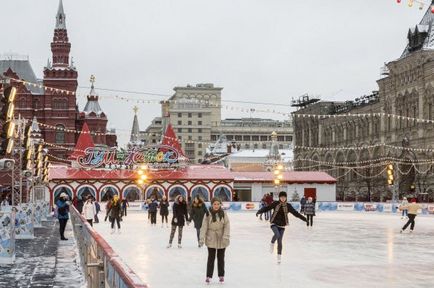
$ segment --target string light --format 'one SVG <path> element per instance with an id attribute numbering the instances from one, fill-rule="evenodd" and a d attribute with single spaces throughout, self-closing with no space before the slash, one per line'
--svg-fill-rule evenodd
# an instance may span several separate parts
<path id="1" fill-rule="evenodd" d="M 420 0 L 408 0 L 407 2 L 407 6 L 411 8 L 413 7 L 415 3 L 419 5 L 419 10 L 423 10 L 425 5 L 430 5 L 431 3 L 431 1 L 428 2 Z M 432 6 L 431 7 L 431 12 L 434 13 L 434 5 Z M 397 4 L 401 4 L 402 1 L 400 0 L 396 0 Z"/>

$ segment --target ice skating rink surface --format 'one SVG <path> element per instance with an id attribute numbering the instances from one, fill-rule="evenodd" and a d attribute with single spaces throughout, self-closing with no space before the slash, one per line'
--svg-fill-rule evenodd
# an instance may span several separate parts
<path id="1" fill-rule="evenodd" d="M 421 216 L 416 217 L 415 233 L 411 234 L 407 231 L 400 235 L 399 230 L 405 222 L 398 215 L 336 212 L 320 213 L 314 219 L 314 226 L 312 230 L 308 230 L 303 222 L 290 215 L 290 226 L 285 230 L 282 263 L 277 265 L 276 251 L 270 255 L 269 248 L 272 233 L 268 222 L 258 220 L 252 212 L 229 212 L 231 223 L 231 243 L 226 252 L 226 280 L 224 287 L 232 288 L 267 287 L 321 288 L 326 287 L 360 287 L 399 288 L 434 287 L 434 218 Z M 207 254 L 206 248 L 197 248 L 196 234 L 193 224 L 184 228 L 182 249 L 177 249 L 177 233 L 175 236 L 173 248 L 167 250 L 170 228 L 161 228 L 161 223 L 159 218 L 156 228 L 147 223 L 147 214 L 142 212 L 130 212 L 122 223 L 121 234 L 110 234 L 109 222 L 101 222 L 95 225 L 96 230 L 101 233 L 112 247 L 143 280 L 153 288 L 180 288 L 205 287 L 205 277 Z M 216 270 L 211 286 L 218 285 Z"/>

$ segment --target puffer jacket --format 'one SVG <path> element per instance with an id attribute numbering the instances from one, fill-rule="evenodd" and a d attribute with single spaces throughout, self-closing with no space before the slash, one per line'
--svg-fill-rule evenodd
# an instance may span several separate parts
<path id="1" fill-rule="evenodd" d="M 173 216 L 171 224 L 175 226 L 179 226 L 181 227 L 185 226 L 185 221 L 189 221 L 187 210 L 187 205 L 185 201 L 185 199 L 183 202 L 179 202 L 179 195 L 178 198 L 177 196 L 173 205 Z"/>
<path id="2" fill-rule="evenodd" d="M 315 203 L 313 202 L 306 202 L 304 206 L 304 214 L 307 215 L 314 215 L 315 217 Z"/>
<path id="3" fill-rule="evenodd" d="M 110 218 L 119 219 L 121 218 L 121 206 L 120 201 L 117 201 L 116 204 L 113 200 L 108 211 L 107 212 L 107 216 L 108 214 Z"/>
<path id="4" fill-rule="evenodd" d="M 190 218 L 194 223 L 194 225 L 196 229 L 200 229 L 202 225 L 205 214 L 208 214 L 208 211 L 206 207 L 205 203 L 201 203 L 197 205 L 196 205 L 193 203 L 190 214 Z"/>
<path id="5" fill-rule="evenodd" d="M 227 248 L 230 244 L 230 222 L 228 216 L 226 212 L 224 212 L 224 216 L 222 220 L 217 213 L 215 222 L 212 221 L 212 217 L 211 213 L 204 217 L 202 225 L 200 232 L 200 243 L 205 244 L 208 248 L 221 249 Z"/>
<path id="6" fill-rule="evenodd" d="M 156 213 L 157 211 L 158 206 L 158 202 L 155 200 L 153 201 L 149 204 L 148 205 L 149 210 L 147 210 L 151 213 Z"/>
<path id="7" fill-rule="evenodd" d="M 423 208 L 422 207 L 422 206 L 416 203 L 412 203 L 407 206 L 404 206 L 400 209 L 402 210 L 406 210 L 404 209 L 408 210 L 408 214 L 416 215 L 418 214 L 418 210 Z"/>
<path id="8" fill-rule="evenodd" d="M 169 203 L 166 199 L 166 201 L 161 201 L 159 205 L 160 211 L 160 215 L 165 216 L 169 214 L 168 207 L 169 207 Z"/>

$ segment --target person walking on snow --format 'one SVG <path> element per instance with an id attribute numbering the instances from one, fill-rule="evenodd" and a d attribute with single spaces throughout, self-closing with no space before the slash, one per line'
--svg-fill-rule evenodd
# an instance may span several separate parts
<path id="1" fill-rule="evenodd" d="M 59 228 L 60 236 L 61 240 L 67 240 L 69 239 L 65 238 L 64 233 L 67 222 L 69 218 L 69 205 L 68 200 L 67 202 L 68 197 L 66 193 L 61 193 L 59 199 L 56 203 L 57 211 L 57 216 L 59 223 Z"/>
<path id="2" fill-rule="evenodd" d="M 210 201 L 212 206 L 209 212 L 203 220 L 202 226 L 200 230 L 200 235 L 199 248 L 205 244 L 208 248 L 208 254 L 206 278 L 206 283 L 209 284 L 213 276 L 215 259 L 217 253 L 217 262 L 219 282 L 223 284 L 225 273 L 225 250 L 230 244 L 230 222 L 227 213 L 222 208 L 222 201 L 218 198 L 214 198 Z"/>
<path id="3" fill-rule="evenodd" d="M 400 207 L 403 207 L 402 211 L 402 215 L 401 219 L 405 219 L 403 218 L 408 217 L 408 209 L 404 208 L 407 207 L 409 203 L 406 197 L 403 197 L 403 199 L 401 203 Z"/>
<path id="4" fill-rule="evenodd" d="M 119 196 L 115 195 L 112 200 L 110 206 L 109 210 L 107 212 L 107 216 L 108 214 L 110 219 L 111 225 L 111 233 L 112 235 L 115 231 L 115 227 L 114 225 L 116 220 L 118 231 L 119 235 L 121 232 L 120 230 L 121 228 L 120 224 L 122 211 L 121 210 L 121 204 L 119 200 Z"/>
<path id="5" fill-rule="evenodd" d="M 168 216 L 169 212 L 168 207 L 169 209 L 169 203 L 166 196 L 163 196 L 163 197 L 159 205 L 160 210 L 160 214 L 162 218 L 162 229 L 164 226 L 164 220 L 166 223 L 167 228 L 168 226 Z"/>
<path id="6" fill-rule="evenodd" d="M 182 248 L 181 241 L 182 243 L 182 236 L 183 228 L 185 224 L 186 221 L 188 226 L 190 224 L 187 211 L 187 204 L 185 200 L 182 195 L 178 195 L 175 199 L 175 201 L 173 205 L 173 216 L 171 224 L 172 225 L 171 230 L 170 239 L 167 248 L 171 248 L 176 229 L 178 226 L 178 248 Z"/>
<path id="7" fill-rule="evenodd" d="M 401 233 L 403 233 L 410 224 L 410 233 L 412 233 L 414 229 L 415 225 L 415 219 L 418 213 L 418 210 L 423 208 L 422 207 L 422 206 L 416 203 L 416 199 L 413 199 L 409 205 L 400 207 L 399 209 L 402 210 L 407 209 L 408 211 L 408 216 L 409 220 L 408 221 L 403 227 L 400 232 Z"/>
<path id="8" fill-rule="evenodd" d="M 297 211 L 296 211 L 290 203 L 287 203 L 287 193 L 283 191 L 279 193 L 279 201 L 275 201 L 269 206 L 262 208 L 256 213 L 256 217 L 257 216 L 273 209 L 274 210 L 271 217 L 271 228 L 274 234 L 271 241 L 270 248 L 270 252 L 273 253 L 274 249 L 274 245 L 277 239 L 278 245 L 278 249 L 277 262 L 280 263 L 281 261 L 282 247 L 282 240 L 285 230 L 285 226 L 289 225 L 288 213 L 290 213 L 296 217 L 306 222 L 307 222 L 307 219 Z"/>
<path id="9" fill-rule="evenodd" d="M 96 213 L 96 209 L 95 205 L 92 200 L 91 196 L 88 196 L 83 206 L 83 210 L 82 214 L 89 224 L 93 227 L 93 221 L 95 217 Z"/>
<path id="10" fill-rule="evenodd" d="M 193 201 L 191 210 L 190 214 L 190 218 L 194 223 L 195 228 L 197 233 L 198 246 L 200 247 L 200 228 L 201 230 L 203 220 L 205 215 L 208 215 L 208 210 L 203 200 L 199 196 L 195 196 Z"/>
<path id="11" fill-rule="evenodd" d="M 154 198 L 154 196 L 152 196 L 148 205 L 148 210 L 150 215 L 151 221 L 151 225 L 156 225 L 157 221 L 157 215 L 156 217 L 158 210 L 158 203 Z"/>
<path id="12" fill-rule="evenodd" d="M 304 210 L 307 220 L 307 227 L 312 227 L 313 225 L 313 218 L 315 215 L 315 202 L 313 202 L 313 198 L 312 197 L 308 197 L 308 199 L 304 206 Z"/>
<path id="13" fill-rule="evenodd" d="M 305 210 L 304 210 L 305 208 L 306 200 L 304 196 L 303 195 L 300 201 L 300 213 L 303 214 L 304 214 Z"/>

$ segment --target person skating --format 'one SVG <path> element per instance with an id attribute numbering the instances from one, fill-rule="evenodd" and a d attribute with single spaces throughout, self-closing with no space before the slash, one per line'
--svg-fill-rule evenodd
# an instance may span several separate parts
<path id="1" fill-rule="evenodd" d="M 230 243 L 230 222 L 227 213 L 222 208 L 222 201 L 218 198 L 214 198 L 210 201 L 212 206 L 208 214 L 204 217 L 200 233 L 200 247 L 205 244 L 208 248 L 207 270 L 206 275 L 206 283 L 209 284 L 213 276 L 215 259 L 217 253 L 217 259 L 218 275 L 220 283 L 224 283 L 225 269 L 225 251 Z"/>
<path id="2" fill-rule="evenodd" d="M 307 227 L 312 227 L 313 225 L 313 218 L 315 215 L 315 202 L 314 202 L 312 197 L 308 197 L 308 199 L 304 206 L 304 212 L 306 216 L 307 220 L 306 225 L 307 223 Z"/>
<path id="3" fill-rule="evenodd" d="M 92 200 L 92 196 L 88 196 L 83 206 L 83 210 L 82 214 L 89 224 L 93 227 L 93 221 L 95 217 L 96 213 L 96 209 L 95 205 Z"/>
<path id="4" fill-rule="evenodd" d="M 297 211 L 296 211 L 290 203 L 287 203 L 287 193 L 283 191 L 279 193 L 279 201 L 275 201 L 269 206 L 263 208 L 258 211 L 255 216 L 257 216 L 268 211 L 274 210 L 270 221 L 271 223 L 271 228 L 274 234 L 271 241 L 270 248 L 271 254 L 274 250 L 274 245 L 277 239 L 278 245 L 278 251 L 277 260 L 279 264 L 281 262 L 282 246 L 282 241 L 283 235 L 285 231 L 285 226 L 289 225 L 288 213 L 290 213 L 296 217 L 306 222 L 307 222 L 307 219 Z"/>
<path id="5" fill-rule="evenodd" d="M 267 196 L 265 198 L 266 206 L 268 206 L 272 204 L 274 200 L 273 201 L 273 196 L 271 192 L 265 195 Z M 265 214 L 265 220 L 268 221 L 271 217 L 271 210 L 266 213 Z"/>
<path id="6" fill-rule="evenodd" d="M 157 222 L 156 221 L 157 215 L 156 217 L 158 210 L 158 203 L 154 198 L 154 196 L 152 196 L 148 205 L 148 212 L 150 215 L 151 221 L 151 225 L 156 225 Z"/>
<path id="7" fill-rule="evenodd" d="M 203 220 L 205 215 L 208 215 L 208 210 L 203 200 L 203 199 L 198 196 L 196 196 L 193 201 L 191 210 L 190 214 L 190 218 L 194 223 L 195 228 L 197 233 L 197 237 L 199 248 L 200 246 L 200 228 L 201 230 Z"/>
<path id="8" fill-rule="evenodd" d="M 122 211 L 122 216 L 127 216 L 127 207 L 129 207 L 129 203 L 128 203 L 127 199 L 123 198 L 125 199 L 122 199 L 121 203 Z"/>
<path id="9" fill-rule="evenodd" d="M 110 206 L 109 210 L 107 211 L 107 215 L 109 216 L 111 224 L 111 229 L 112 229 L 111 233 L 112 235 L 115 231 L 115 227 L 114 225 L 116 220 L 118 231 L 119 235 L 121 227 L 120 224 L 122 212 L 121 209 L 121 204 L 117 195 L 115 195 L 112 200 Z"/>
<path id="10" fill-rule="evenodd" d="M 173 215 L 171 225 L 172 225 L 171 230 L 170 239 L 167 248 L 171 248 L 176 229 L 178 226 L 178 248 L 182 248 L 181 241 L 182 243 L 182 237 L 183 227 L 185 226 L 185 222 L 187 221 L 187 225 L 189 225 L 189 220 L 187 210 L 187 204 L 185 200 L 182 195 L 178 195 L 175 199 L 175 201 L 173 205 Z"/>
<path id="11" fill-rule="evenodd" d="M 303 195 L 300 201 L 300 213 L 303 214 L 304 214 L 304 210 L 306 202 L 306 200 L 304 196 Z"/>
<path id="12" fill-rule="evenodd" d="M 68 220 L 69 218 L 69 205 L 68 200 L 67 202 L 68 197 L 66 193 L 61 193 L 59 199 L 56 203 L 57 211 L 57 216 L 59 223 L 60 240 L 68 240 L 64 235 L 65 228 Z"/>
<path id="13" fill-rule="evenodd" d="M 166 222 L 166 226 L 168 227 L 168 225 L 169 203 L 166 196 L 163 196 L 163 197 L 159 205 L 160 210 L 160 214 L 162 218 L 162 227 L 164 227 L 164 222 Z"/>
<path id="14" fill-rule="evenodd" d="M 100 204 L 98 203 L 94 197 L 92 197 L 93 202 L 95 206 L 96 212 L 95 216 L 94 223 L 99 223 L 99 219 L 98 214 L 101 210 Z"/>
<path id="15" fill-rule="evenodd" d="M 404 208 L 407 207 L 409 203 L 406 197 L 403 197 L 403 199 L 401 203 L 400 207 L 403 207 L 402 211 L 402 215 L 401 219 L 405 219 L 403 218 L 408 217 L 408 209 Z"/>
<path id="16" fill-rule="evenodd" d="M 409 225 L 411 225 L 410 228 L 410 233 L 412 233 L 414 229 L 415 225 L 415 219 L 418 213 L 418 210 L 423 208 L 420 205 L 416 203 L 416 199 L 412 199 L 411 204 L 407 205 L 408 206 L 403 206 L 398 209 L 402 210 L 407 209 L 408 211 L 408 216 L 409 220 L 407 222 L 403 227 L 400 232 L 400 233 L 404 232 Z"/>

